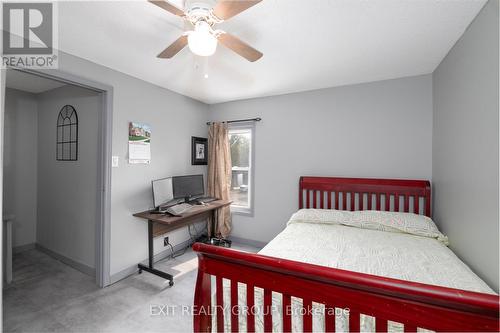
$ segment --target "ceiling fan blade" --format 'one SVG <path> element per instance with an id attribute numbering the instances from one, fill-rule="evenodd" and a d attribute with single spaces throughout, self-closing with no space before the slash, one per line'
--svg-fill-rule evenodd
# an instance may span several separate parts
<path id="1" fill-rule="evenodd" d="M 173 14 L 181 17 L 185 16 L 185 12 L 167 1 L 161 0 L 147 0 L 151 3 Z"/>
<path id="2" fill-rule="evenodd" d="M 218 38 L 219 42 L 225 46 L 251 62 L 254 62 L 260 59 L 264 55 L 260 52 L 247 44 L 236 37 L 232 35 L 225 33 L 221 33 Z"/>
<path id="3" fill-rule="evenodd" d="M 217 4 L 213 10 L 213 14 L 218 18 L 222 20 L 226 20 L 236 15 L 257 4 L 263 0 L 219 0 Z"/>
<path id="4" fill-rule="evenodd" d="M 188 42 L 187 35 L 183 35 L 180 37 L 169 46 L 156 57 L 161 58 L 165 58 L 169 59 L 176 55 L 179 52 L 186 46 Z"/>

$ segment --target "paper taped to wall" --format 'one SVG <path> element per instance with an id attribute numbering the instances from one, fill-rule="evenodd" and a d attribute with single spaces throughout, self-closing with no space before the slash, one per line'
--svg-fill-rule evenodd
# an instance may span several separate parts
<path id="1" fill-rule="evenodd" d="M 129 164 L 149 164 L 151 160 L 151 151 L 150 147 L 151 139 L 151 129 L 149 125 L 135 122 L 129 122 Z"/>

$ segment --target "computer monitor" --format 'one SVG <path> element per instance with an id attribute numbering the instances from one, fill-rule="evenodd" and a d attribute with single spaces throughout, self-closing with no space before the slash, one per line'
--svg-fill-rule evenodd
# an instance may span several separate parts
<path id="1" fill-rule="evenodd" d="M 174 199 L 173 193 L 172 178 L 162 178 L 164 179 L 152 180 L 153 200 L 155 208 L 165 205 L 168 202 Z"/>
<path id="2" fill-rule="evenodd" d="M 173 195 L 175 199 L 184 198 L 188 200 L 192 197 L 200 196 L 204 196 L 204 186 L 203 175 L 176 176 L 172 178 L 173 190 Z"/>

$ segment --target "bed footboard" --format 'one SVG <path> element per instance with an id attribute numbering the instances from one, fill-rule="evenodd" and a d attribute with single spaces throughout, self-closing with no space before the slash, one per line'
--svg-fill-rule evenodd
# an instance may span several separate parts
<path id="1" fill-rule="evenodd" d="M 231 306 L 231 318 L 225 318 L 231 322 L 231 331 L 238 331 L 239 316 L 246 316 L 247 331 L 251 332 L 255 330 L 255 319 L 252 307 L 255 303 L 253 291 L 255 287 L 264 289 L 263 314 L 265 332 L 272 331 L 272 292 L 282 293 L 282 327 L 285 332 L 291 332 L 292 318 L 289 309 L 292 296 L 302 299 L 303 309 L 302 314 L 303 332 L 312 332 L 312 302 L 324 304 L 326 309 L 343 309 L 348 311 L 349 332 L 356 332 L 360 331 L 360 314 L 375 317 L 375 327 L 377 332 L 387 332 L 388 321 L 404 324 L 404 332 L 416 332 L 418 327 L 436 331 L 482 331 L 499 331 L 499 296 L 428 285 L 364 274 L 243 252 L 197 243 L 192 248 L 198 253 L 199 263 L 194 302 L 194 332 L 212 332 L 212 316 L 216 316 L 218 331 L 224 331 L 224 313 L 220 310 L 225 306 Z M 335 332 L 335 312 L 325 310 L 325 331 Z M 238 283 L 246 284 L 246 311 L 242 311 L 238 302 Z M 223 304 L 223 279 L 230 280 L 231 304 Z M 212 304 L 212 293 L 216 294 L 216 304 Z M 212 290 L 212 277 L 214 277 L 216 289 Z"/>

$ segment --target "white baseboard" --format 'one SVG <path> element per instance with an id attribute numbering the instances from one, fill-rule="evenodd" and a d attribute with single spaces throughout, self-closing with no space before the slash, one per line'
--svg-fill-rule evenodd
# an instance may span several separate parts
<path id="1" fill-rule="evenodd" d="M 138 273 L 138 268 L 137 263 L 114 274 L 110 276 L 110 284 L 113 284 L 134 274 Z M 267 243 L 263 242 L 237 237 L 230 236 L 230 239 L 237 243 L 243 244 L 259 248 L 259 249 L 263 248 Z M 155 263 L 164 259 L 170 256 L 172 252 L 169 248 L 154 255 L 153 263 Z M 190 239 L 173 246 L 175 254 L 176 253 L 191 245 L 192 241 Z M 143 264 L 149 263 L 147 258 L 139 262 Z"/>
<path id="2" fill-rule="evenodd" d="M 54 258 L 75 269 L 87 275 L 91 276 L 95 279 L 96 273 L 95 268 L 93 268 L 84 264 L 78 262 L 65 256 L 55 252 L 37 243 L 36 242 L 35 247 L 36 249 Z"/>
<path id="3" fill-rule="evenodd" d="M 31 243 L 27 244 L 18 246 L 14 246 L 12 249 L 12 253 L 14 254 L 22 252 L 36 248 L 35 247 L 35 243 Z"/>
<path id="4" fill-rule="evenodd" d="M 257 248 L 262 249 L 267 243 L 259 241 L 242 238 L 234 236 L 229 236 L 229 239 L 236 243 L 252 246 Z"/>
<path id="5" fill-rule="evenodd" d="M 138 272 L 138 263 L 110 276 L 110 284 L 115 283 L 132 275 Z M 166 250 L 162 251 L 154 256 L 153 261 L 155 263 L 164 259 L 170 256 L 172 252 L 168 247 Z M 173 246 L 174 251 L 173 252 L 176 253 L 191 245 L 192 241 L 190 239 Z M 148 259 L 146 258 L 139 263 L 147 265 Z"/>

